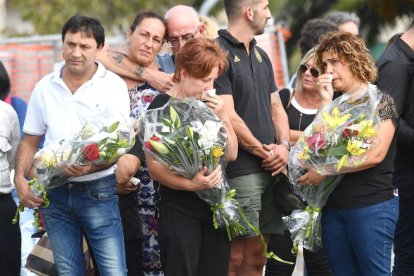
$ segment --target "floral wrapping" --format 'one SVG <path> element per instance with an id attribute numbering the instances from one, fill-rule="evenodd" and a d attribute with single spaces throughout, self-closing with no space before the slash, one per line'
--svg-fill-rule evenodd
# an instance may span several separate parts
<path id="1" fill-rule="evenodd" d="M 323 108 L 316 116 L 313 122 L 305 129 L 304 133 L 292 149 L 289 156 L 289 178 L 296 193 L 306 201 L 308 205 L 305 210 L 294 210 L 290 216 L 282 217 L 285 223 L 289 229 L 295 242 L 300 243 L 307 249 L 315 251 L 322 247 L 320 217 L 322 208 L 326 203 L 330 195 L 342 178 L 342 174 L 348 172 L 350 168 L 359 167 L 366 159 L 368 154 L 379 142 L 379 127 L 380 121 L 378 108 L 381 98 L 379 91 L 374 85 L 369 84 L 366 89 L 355 92 L 351 95 L 345 94 Z M 328 177 L 318 185 L 298 185 L 296 180 L 308 170 L 313 170 Z"/>
<path id="2" fill-rule="evenodd" d="M 146 111 L 145 115 L 140 118 L 141 139 L 143 139 L 144 149 L 173 172 L 187 178 L 192 179 L 205 165 L 210 173 L 220 164 L 224 165 L 224 155 L 226 147 L 227 136 L 221 121 L 205 104 L 200 101 L 193 99 L 183 101 L 174 99 L 170 99 L 168 103 L 160 108 Z M 215 228 L 222 227 L 226 229 L 230 240 L 236 236 L 243 234 L 244 228 L 239 222 L 242 217 L 237 201 L 233 198 L 236 192 L 230 189 L 223 172 L 223 181 L 217 188 L 196 192 L 198 196 L 209 204 L 213 213 L 213 223 Z"/>
<path id="3" fill-rule="evenodd" d="M 95 118 L 95 119 L 84 123 L 80 131 L 73 136 L 54 140 L 49 143 L 35 154 L 34 159 L 34 167 L 36 171 L 36 177 L 28 182 L 31 189 L 36 196 L 41 197 L 45 200 L 44 205 L 48 206 L 47 194 L 47 190 L 58 187 L 66 183 L 69 177 L 65 175 L 61 167 L 75 164 L 78 165 L 87 165 L 91 164 L 98 165 L 114 163 L 131 148 L 134 143 L 135 134 L 131 122 L 108 122 L 101 118 Z M 20 203 L 14 221 L 18 219 L 18 212 L 25 208 Z M 35 224 L 38 224 L 37 210 L 35 210 Z"/>

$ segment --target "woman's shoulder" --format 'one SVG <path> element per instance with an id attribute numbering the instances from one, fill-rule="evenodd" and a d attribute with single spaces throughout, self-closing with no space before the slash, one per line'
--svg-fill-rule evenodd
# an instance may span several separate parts
<path id="1" fill-rule="evenodd" d="M 148 109 L 153 109 L 161 107 L 165 105 L 171 97 L 168 94 L 160 93 L 154 99 L 149 106 Z"/>

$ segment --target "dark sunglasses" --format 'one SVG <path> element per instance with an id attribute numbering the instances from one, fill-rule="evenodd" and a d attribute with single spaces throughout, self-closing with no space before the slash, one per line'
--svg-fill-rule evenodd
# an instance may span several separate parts
<path id="1" fill-rule="evenodd" d="M 303 73 L 304 73 L 309 69 L 312 76 L 316 78 L 319 77 L 320 74 L 319 70 L 313 67 L 308 66 L 304 64 L 301 64 L 299 67 L 300 72 Z"/>

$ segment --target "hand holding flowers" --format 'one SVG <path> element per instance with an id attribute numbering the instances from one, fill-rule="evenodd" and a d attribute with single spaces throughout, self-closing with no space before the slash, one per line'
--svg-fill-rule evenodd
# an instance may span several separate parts
<path id="1" fill-rule="evenodd" d="M 375 86 L 369 85 L 365 92 L 350 96 L 345 95 L 333 101 L 330 105 L 326 106 L 318 113 L 313 122 L 304 132 L 290 152 L 289 165 L 289 177 L 296 193 L 308 203 L 308 207 L 304 210 L 296 210 L 290 215 L 282 218 L 292 234 L 292 239 L 312 251 L 316 250 L 322 246 L 321 235 L 320 214 L 330 195 L 342 178 L 343 174 L 362 165 L 371 151 L 379 144 L 380 138 L 378 134 L 380 122 L 378 114 L 378 106 L 380 99 Z"/>
<path id="2" fill-rule="evenodd" d="M 216 227 L 225 227 L 230 239 L 243 233 L 243 228 L 239 222 L 240 217 L 237 202 L 228 199 L 229 188 L 221 168 L 224 163 L 224 157 L 227 139 L 227 135 L 223 128 L 223 124 L 210 108 L 203 103 L 194 99 L 183 101 L 170 99 L 168 103 L 162 108 L 147 111 L 141 119 L 142 126 L 141 133 L 145 150 L 171 171 L 191 180 L 192 184 L 191 190 L 196 192 L 198 196 L 211 205 L 214 209 L 213 214 Z"/>
<path id="3" fill-rule="evenodd" d="M 164 106 L 157 109 L 147 110 L 144 116 L 140 119 L 141 124 L 141 136 L 146 152 L 151 155 L 146 158 L 150 160 L 155 159 L 171 172 L 184 177 L 187 181 L 178 180 L 182 183 L 192 183 L 189 185 L 181 184 L 176 188 L 194 191 L 203 200 L 208 203 L 213 214 L 213 225 L 215 229 L 221 227 L 225 229 L 230 240 L 245 233 L 246 227 L 250 227 L 261 237 L 265 256 L 284 262 L 272 252 L 267 252 L 267 246 L 259 230 L 249 223 L 238 203 L 234 198 L 236 191 L 230 189 L 222 169 L 225 162 L 224 156 L 227 149 L 227 137 L 228 133 L 224 131 L 225 124 L 230 123 L 224 111 L 224 120 L 219 120 L 210 108 L 200 101 L 193 99 L 182 100 L 170 99 Z M 159 170 L 153 169 L 154 174 Z M 237 147 L 237 142 L 232 145 Z"/>
<path id="4" fill-rule="evenodd" d="M 33 194 L 44 199 L 44 206 L 48 206 L 47 194 L 47 190 L 53 188 L 58 187 L 66 183 L 70 176 L 81 176 L 96 171 L 99 166 L 110 166 L 133 145 L 135 135 L 130 123 L 122 124 L 118 121 L 114 123 L 108 124 L 99 119 L 95 119 L 90 122 L 86 122 L 81 129 L 76 135 L 62 139 L 57 139 L 49 143 L 42 149 L 37 152 L 34 157 L 34 165 L 36 172 L 36 177 L 29 181 L 28 184 Z M 24 206 L 20 202 L 15 216 L 14 223 L 18 221 L 19 211 L 23 210 Z M 35 216 L 35 223 L 38 221 Z"/>

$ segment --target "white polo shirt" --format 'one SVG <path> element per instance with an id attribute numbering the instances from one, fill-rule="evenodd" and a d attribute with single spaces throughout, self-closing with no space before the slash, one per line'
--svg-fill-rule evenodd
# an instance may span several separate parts
<path id="1" fill-rule="evenodd" d="M 71 136 L 79 132 L 86 121 L 90 121 L 94 118 L 103 117 L 113 122 L 118 121 L 125 124 L 122 128 L 129 129 L 128 122 L 130 105 L 129 100 L 129 96 L 126 84 L 120 77 L 105 68 L 101 63 L 97 62 L 98 68 L 96 72 L 91 79 L 85 82 L 73 95 L 62 79 L 61 72 L 65 64 L 64 62 L 57 66 L 53 72 L 40 80 L 35 87 L 29 102 L 23 130 L 26 134 L 41 136 L 45 134 L 45 145 L 54 140 Z M 98 179 L 111 174 L 114 172 L 114 166 L 106 170 L 79 177 L 73 177 L 70 181 L 86 181 Z"/>

